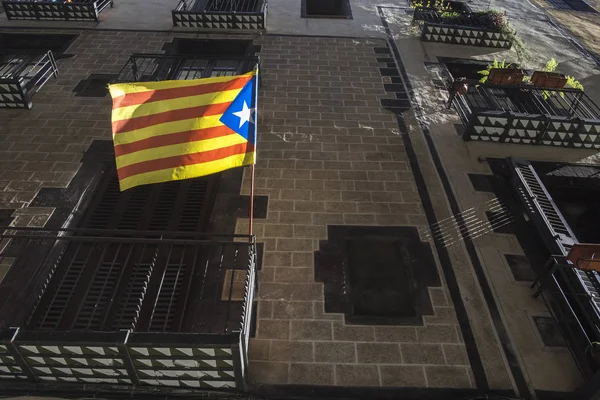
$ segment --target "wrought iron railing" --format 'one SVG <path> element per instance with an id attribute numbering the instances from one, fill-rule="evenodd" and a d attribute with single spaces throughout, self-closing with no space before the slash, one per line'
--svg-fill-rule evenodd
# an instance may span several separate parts
<path id="1" fill-rule="evenodd" d="M 52 52 L 49 51 L 45 53 L 28 53 L 24 52 L 20 53 L 4 53 L 0 52 L 0 107 L 13 108 L 31 108 L 31 96 L 41 89 L 52 76 L 58 77 L 58 68 Z"/>
<path id="2" fill-rule="evenodd" d="M 569 88 L 557 89 L 544 89 L 529 85 L 500 86 L 474 81 L 455 81 L 455 89 L 465 83 L 469 86 L 465 94 L 457 91 L 452 103 L 457 107 L 461 108 L 464 115 L 469 116 L 474 112 L 483 111 L 494 111 L 527 114 L 541 114 L 551 116 L 571 118 L 575 117 L 591 119 L 600 119 L 600 107 L 593 102 L 583 91 Z"/>
<path id="3" fill-rule="evenodd" d="M 4 298 L 5 304 L 0 310 L 0 320 L 32 329 L 54 330 L 115 331 L 122 329 L 149 332 L 227 333 L 241 329 L 244 323 L 244 300 L 248 294 L 247 280 L 252 278 L 254 265 L 254 246 L 253 237 L 218 235 L 183 232 L 147 232 L 79 229 L 50 231 L 42 229 L 10 228 L 0 239 L 12 239 L 11 243 L 0 255 L 10 254 L 16 258 L 15 279 L 24 268 L 40 272 L 43 283 L 30 282 L 39 289 L 24 294 L 29 297 L 34 296 L 37 303 L 25 320 L 16 319 L 9 304 L 23 296 L 18 292 Z M 30 261 L 30 254 L 35 253 L 37 262 Z"/>
<path id="4" fill-rule="evenodd" d="M 424 7 L 415 7 L 413 19 L 417 21 L 422 21 L 435 24 L 442 24 L 464 26 L 473 27 L 495 31 L 499 30 L 492 28 L 492 23 L 489 16 L 484 13 L 475 12 L 463 10 L 454 10 L 446 12 Z"/>
<path id="5" fill-rule="evenodd" d="M 247 360 L 247 352 L 256 283 L 254 237 L 180 232 L 170 232 L 74 229 L 2 228 L 0 257 L 15 258 L 12 267 L 0 285 L 0 342 L 0 365 L 10 369 L 0 368 L 0 376 L 20 378 L 89 383 L 139 384 L 187 387 L 243 387 Z M 1 328 L 20 327 L 16 332 L 2 334 Z M 64 366 L 55 369 L 56 357 L 62 357 Z M 82 364 L 97 366 L 81 373 Z M 90 357 L 96 361 L 80 360 Z"/>
<path id="6" fill-rule="evenodd" d="M 594 271 L 584 271 L 573 268 L 558 268 L 555 273 L 544 280 L 544 298 L 564 333 L 577 363 L 584 375 L 591 376 L 593 371 L 589 350 L 591 343 L 600 340 L 600 275 Z M 534 225 L 546 247 L 548 254 L 567 257 L 571 248 L 578 240 L 553 200 L 547 189 L 531 164 L 525 161 L 508 158 L 506 162 L 510 175 L 510 182 L 527 215 Z"/>
<path id="7" fill-rule="evenodd" d="M 600 149 L 600 108 L 582 91 L 568 88 L 560 89 L 544 89 L 526 84 L 507 86 L 497 86 L 486 83 L 481 85 L 476 81 L 456 80 L 452 85 L 448 106 L 454 105 L 460 117 L 466 125 L 463 136 L 464 140 L 478 140 L 505 143 L 543 145 L 577 148 Z"/>
<path id="8" fill-rule="evenodd" d="M 214 29 L 243 30 L 261 30 L 265 28 L 267 9 L 267 0 L 180 0 L 173 12 L 173 21 L 175 26 L 201 28 L 213 30 Z"/>
<path id="9" fill-rule="evenodd" d="M 181 0 L 175 10 L 187 11 L 202 12 L 261 12 L 260 7 L 264 1 L 261 0 Z"/>
<path id="10" fill-rule="evenodd" d="M 191 55 L 133 54 L 114 81 L 119 82 L 133 82 L 171 80 L 185 80 L 221 76 L 231 76 L 245 73 L 251 71 L 258 62 L 258 57 L 229 57 L 220 58 Z"/>
<path id="11" fill-rule="evenodd" d="M 77 0 L 73 1 L 63 0 L 3 0 L 3 4 L 8 19 L 23 20 L 54 20 L 77 21 L 98 21 L 100 13 L 109 6 L 113 8 L 113 0 Z"/>

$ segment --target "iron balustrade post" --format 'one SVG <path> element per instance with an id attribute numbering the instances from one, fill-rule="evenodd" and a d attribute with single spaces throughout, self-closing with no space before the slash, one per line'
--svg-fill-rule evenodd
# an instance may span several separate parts
<path id="1" fill-rule="evenodd" d="M 122 333 L 125 333 L 125 339 L 121 342 L 117 343 L 117 347 L 125 368 L 133 385 L 140 385 L 140 381 L 135 364 L 134 364 L 129 351 L 128 341 L 132 332 L 130 328 L 129 330 L 121 330 Z"/>
<path id="2" fill-rule="evenodd" d="M 14 329 L 14 333 L 10 341 L 6 344 L 10 354 L 12 355 L 18 365 L 31 382 L 39 382 L 40 380 L 27 362 L 25 358 L 20 352 L 17 345 L 15 343 L 21 328 L 10 328 Z"/>

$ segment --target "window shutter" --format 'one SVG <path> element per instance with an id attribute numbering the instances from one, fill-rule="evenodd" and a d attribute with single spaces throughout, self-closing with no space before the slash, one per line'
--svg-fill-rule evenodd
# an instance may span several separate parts
<path id="1" fill-rule="evenodd" d="M 100 240 L 96 242 L 84 242 L 70 243 L 65 249 L 56 272 L 47 290 L 32 317 L 29 326 L 40 329 L 74 330 L 115 330 L 132 328 L 139 317 L 146 292 L 158 283 L 160 287 L 147 329 L 158 331 L 178 329 L 173 323 L 187 296 L 181 296 L 183 282 L 190 278 L 188 267 L 194 264 L 193 254 L 183 245 L 166 246 L 140 243 L 105 243 Z M 109 170 L 101 181 L 88 208 L 84 212 L 79 228 L 112 230 L 111 236 L 129 236 L 119 232 L 124 230 L 186 232 L 206 232 L 214 199 L 215 183 L 219 176 L 141 186 L 120 193 L 116 170 Z"/>

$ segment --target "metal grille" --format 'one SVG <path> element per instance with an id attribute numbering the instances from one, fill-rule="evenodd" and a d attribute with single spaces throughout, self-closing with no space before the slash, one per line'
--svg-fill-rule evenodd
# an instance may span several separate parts
<path id="1" fill-rule="evenodd" d="M 464 94 L 457 94 L 452 101 L 457 107 L 461 108 L 466 115 L 470 115 L 475 112 L 482 111 L 497 111 L 527 114 L 539 114 L 571 118 L 576 117 L 590 119 L 600 119 L 600 107 L 593 102 L 583 91 L 567 88 L 546 90 L 527 85 L 508 86 L 500 87 L 488 84 L 481 84 L 476 81 L 467 81 L 469 90 Z"/>
<path id="2" fill-rule="evenodd" d="M 258 57 L 224 57 L 218 58 L 212 57 L 148 54 L 133 54 L 114 82 L 152 81 L 169 80 L 185 80 L 219 76 L 231 76 L 245 73 L 251 71 L 258 61 Z"/>
<path id="3" fill-rule="evenodd" d="M 254 245 L 249 236 L 240 236 L 246 242 L 232 241 L 233 236 L 179 232 L 123 231 L 77 229 L 61 230 L 63 237 L 47 233 L 51 231 L 28 228 L 19 228 L 2 238 L 19 238 L 19 251 L 25 254 L 43 248 L 61 246 L 67 248 L 26 328 L 56 331 L 116 331 L 120 329 L 132 329 L 139 332 L 229 333 L 241 329 L 251 301 L 249 291 L 254 284 Z M 32 230 L 35 234 L 27 236 Z"/>
<path id="4" fill-rule="evenodd" d="M 141 315 L 151 315 L 150 319 L 144 317 L 144 326 L 148 325 L 150 330 L 166 331 L 179 328 L 181 324 L 173 324 L 176 312 L 180 311 L 189 295 L 189 287 L 181 288 L 185 277 L 189 280 L 201 258 L 209 256 L 200 251 L 200 245 L 189 246 L 164 245 L 159 241 L 165 237 L 177 238 L 181 231 L 184 239 L 198 239 L 196 232 L 202 231 L 210 215 L 213 199 L 212 190 L 213 182 L 219 176 L 137 187 L 120 193 L 115 170 L 107 171 L 79 227 L 110 233 L 111 241 L 101 236 L 94 240 L 84 240 L 86 233 L 80 241 L 63 241 L 65 251 L 58 264 L 57 271 L 31 320 L 30 326 L 46 329 L 106 330 L 135 327 Z M 131 240 L 139 231 L 166 232 L 158 236 L 152 234 L 149 238 L 159 243 L 148 243 L 141 239 Z M 185 318 L 182 314 L 177 316 L 181 320 Z"/>
<path id="5" fill-rule="evenodd" d="M 51 51 L 43 53 L 39 52 L 29 53 L 5 53 L 0 50 L 0 81 L 13 81 L 17 82 L 21 80 L 25 81 L 25 85 L 30 95 L 37 91 L 53 76 L 58 76 L 58 69 L 53 55 Z"/>
<path id="6" fill-rule="evenodd" d="M 182 0 L 177 8 L 179 10 L 197 12 L 259 12 L 262 5 L 262 0 Z"/>
<path id="7" fill-rule="evenodd" d="M 158 331 L 171 331 L 172 325 L 176 310 L 177 304 L 181 299 L 180 298 L 183 281 L 187 266 L 184 261 L 185 247 L 175 247 L 171 249 L 167 258 L 167 264 L 162 277 L 159 293 L 156 299 L 156 304 L 153 310 L 150 323 L 149 330 L 153 332 Z"/>

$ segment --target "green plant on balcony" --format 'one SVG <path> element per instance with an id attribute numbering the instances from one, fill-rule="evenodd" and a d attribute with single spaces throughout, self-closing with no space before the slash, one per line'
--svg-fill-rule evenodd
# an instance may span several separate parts
<path id="1" fill-rule="evenodd" d="M 577 80 L 572 76 L 566 75 L 566 86 L 575 89 L 579 90 L 584 91 L 584 86 Z M 558 62 L 553 58 L 551 58 L 540 71 L 552 73 L 555 72 L 558 66 Z M 556 91 L 546 90 L 542 90 L 543 99 L 547 99 L 551 96 L 556 94 Z M 564 99 L 564 93 L 559 91 L 559 95 Z"/>
<path id="2" fill-rule="evenodd" d="M 410 2 L 410 8 L 422 8 L 433 9 L 437 11 L 451 11 L 452 9 L 450 5 L 447 1 L 443 0 L 418 0 Z"/>
<path id="3" fill-rule="evenodd" d="M 483 76 L 481 78 L 478 82 L 483 83 L 487 82 L 491 69 L 502 69 L 517 68 L 511 63 L 507 63 L 505 60 L 499 61 L 496 58 L 492 64 L 488 64 L 485 70 L 481 70 L 477 73 Z"/>
<path id="4" fill-rule="evenodd" d="M 478 74 L 482 75 L 479 81 L 481 83 L 487 82 L 491 69 L 502 69 L 517 68 L 517 66 L 511 63 L 507 63 L 506 60 L 499 61 L 496 58 L 493 63 L 486 66 L 486 69 L 478 71 Z M 539 71 L 551 73 L 555 72 L 558 66 L 558 62 L 552 57 Z M 566 86 L 583 91 L 584 91 L 584 86 L 577 80 L 574 77 L 567 75 Z M 552 95 L 556 94 L 556 91 L 548 90 L 542 90 L 542 95 L 544 99 L 548 99 Z M 531 76 L 523 76 L 523 83 L 531 82 Z M 560 96 L 564 98 L 564 93 L 559 92 Z"/>

